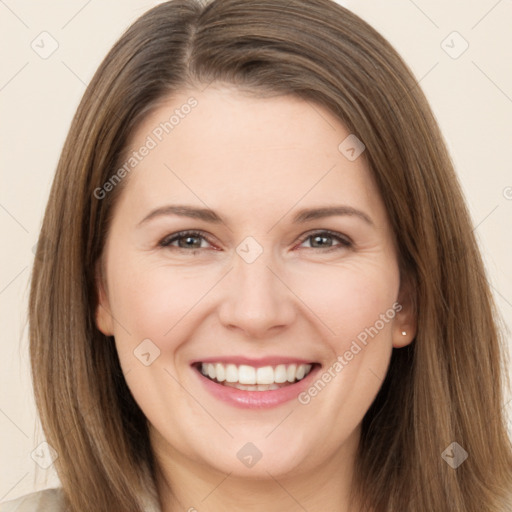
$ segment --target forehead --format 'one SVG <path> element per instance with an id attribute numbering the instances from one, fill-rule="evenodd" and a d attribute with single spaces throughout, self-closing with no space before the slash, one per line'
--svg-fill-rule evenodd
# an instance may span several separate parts
<path id="1" fill-rule="evenodd" d="M 251 97 L 234 89 L 210 86 L 202 92 L 195 90 L 182 92 L 166 99 L 145 119 L 132 136 L 126 157 L 138 152 L 137 160 L 129 175 L 125 195 L 129 196 L 132 206 L 157 206 L 176 201 L 208 206 L 233 215 L 242 215 L 244 211 L 266 210 L 274 215 L 281 210 L 288 210 L 295 204 L 355 202 L 374 211 L 382 207 L 363 154 L 354 160 L 348 159 L 339 147 L 351 134 L 335 116 L 325 108 L 294 96 L 281 96 L 269 98 Z"/>

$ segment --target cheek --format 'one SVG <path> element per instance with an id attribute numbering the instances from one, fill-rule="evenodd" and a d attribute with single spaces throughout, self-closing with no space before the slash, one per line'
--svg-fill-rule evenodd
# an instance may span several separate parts
<path id="1" fill-rule="evenodd" d="M 183 277 L 182 269 L 162 266 L 153 266 L 134 257 L 132 261 L 124 261 L 123 266 L 113 270 L 110 275 L 112 283 L 110 297 L 112 301 L 114 316 L 116 313 L 136 330 L 140 332 L 148 328 L 152 333 L 159 332 L 159 336 L 163 335 L 162 329 L 168 330 L 177 317 L 190 307 L 201 288 L 201 281 L 197 279 L 188 279 Z"/>
<path id="2" fill-rule="evenodd" d="M 151 267 L 136 261 L 124 261 L 122 266 L 112 268 L 110 274 L 109 295 L 114 322 L 114 331 L 120 359 L 126 363 L 133 358 L 133 352 L 142 341 L 148 339 L 155 343 L 162 353 L 177 349 L 173 340 L 179 339 L 177 334 L 186 324 L 186 318 L 194 306 L 208 290 L 212 286 L 198 276 L 194 278 L 185 276 L 181 270 L 167 267 Z"/>
<path id="3" fill-rule="evenodd" d="M 326 339 L 330 339 L 337 353 L 346 350 L 347 343 L 359 336 L 363 337 L 366 330 L 377 324 L 378 330 L 389 335 L 391 331 L 391 320 L 382 325 L 382 315 L 390 316 L 389 311 L 397 299 L 399 286 L 399 272 L 395 262 L 390 259 L 377 262 L 369 261 L 365 262 L 357 261 L 338 266 L 330 265 L 320 267 L 314 272 L 298 274 L 294 277 L 295 289 L 308 308 L 312 311 L 325 327 L 323 331 L 328 335 Z"/>
<path id="4" fill-rule="evenodd" d="M 324 277 L 319 272 L 315 276 L 315 286 L 310 288 L 309 300 L 313 309 L 334 334 L 325 336 L 324 340 L 332 354 L 314 384 L 298 398 L 314 418 L 329 418 L 324 421 L 333 430 L 328 433 L 336 439 L 345 436 L 361 421 L 381 386 L 387 370 L 392 350 L 392 327 L 396 312 L 396 302 L 399 286 L 399 270 L 393 259 L 373 264 L 354 264 L 330 270 Z"/>
<path id="5" fill-rule="evenodd" d="M 311 266 L 300 266 L 285 273 L 284 277 L 293 292 L 288 300 L 298 302 L 294 295 L 300 297 L 302 304 L 296 304 L 301 316 L 308 317 L 312 323 L 323 327 L 322 334 L 333 341 L 333 347 L 338 354 L 344 352 L 348 343 L 360 335 L 364 336 L 365 329 L 371 328 L 392 305 L 397 297 L 399 283 L 398 270 L 392 260 L 376 262 L 369 261 L 356 261 L 338 265 L 327 264 Z M 198 315 L 201 311 L 201 302 L 219 279 L 218 270 L 162 266 L 143 265 L 140 261 L 117 259 L 123 263 L 109 269 L 110 280 L 109 285 L 112 312 L 114 316 L 116 336 L 122 339 L 131 338 L 130 345 L 136 345 L 146 338 L 154 340 L 163 349 L 169 349 L 168 344 L 187 323 L 187 314 Z M 387 324 L 383 331 L 390 330 Z"/>

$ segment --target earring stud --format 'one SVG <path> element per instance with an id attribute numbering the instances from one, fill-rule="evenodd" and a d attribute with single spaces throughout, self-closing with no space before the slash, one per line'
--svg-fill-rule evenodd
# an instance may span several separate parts
<path id="1" fill-rule="evenodd" d="M 406 331 L 402 331 L 402 333 L 401 334 L 405 336 L 406 334 L 407 336 L 407 332 Z"/>

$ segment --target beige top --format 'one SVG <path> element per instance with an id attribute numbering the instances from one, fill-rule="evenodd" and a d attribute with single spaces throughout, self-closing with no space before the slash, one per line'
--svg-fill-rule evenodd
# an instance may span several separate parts
<path id="1" fill-rule="evenodd" d="M 0 503 L 0 512 L 66 512 L 64 505 L 62 493 L 60 488 L 53 488 L 35 492 L 28 494 L 16 499 Z M 146 512 L 160 512 L 159 506 L 153 503 L 147 503 L 146 508 Z"/>
<path id="2" fill-rule="evenodd" d="M 37 512 L 41 511 L 58 512 L 64 512 L 62 496 L 59 488 L 55 488 L 31 493 L 18 498 L 0 504 L 0 512 Z"/>

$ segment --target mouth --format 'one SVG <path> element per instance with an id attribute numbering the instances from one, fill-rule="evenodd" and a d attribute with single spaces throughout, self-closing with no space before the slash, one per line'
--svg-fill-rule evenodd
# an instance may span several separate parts
<path id="1" fill-rule="evenodd" d="M 220 362 L 214 363 L 197 363 L 196 367 L 201 373 L 204 376 L 217 384 L 245 391 L 264 391 L 277 390 L 294 384 L 304 379 L 309 374 L 316 363 L 306 364 L 281 364 L 274 366 L 269 366 L 257 367 L 246 365 L 225 364 Z"/>
<path id="2" fill-rule="evenodd" d="M 311 362 L 295 362 L 252 366 L 248 364 L 236 364 L 210 360 L 193 363 L 193 367 L 208 391 L 218 398 L 238 407 L 254 407 L 258 408 L 278 405 L 298 397 L 299 393 L 309 385 L 314 375 L 321 368 L 321 363 Z"/>

